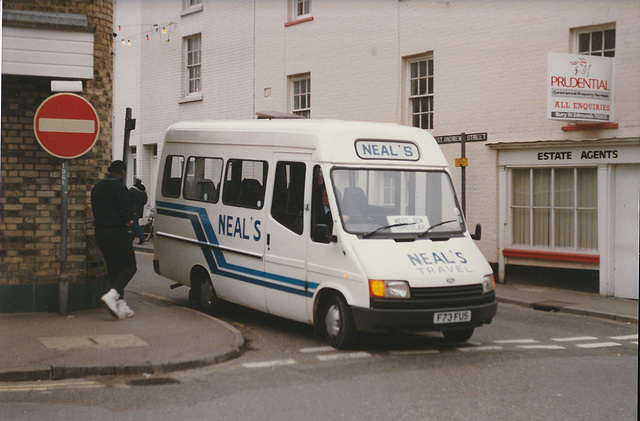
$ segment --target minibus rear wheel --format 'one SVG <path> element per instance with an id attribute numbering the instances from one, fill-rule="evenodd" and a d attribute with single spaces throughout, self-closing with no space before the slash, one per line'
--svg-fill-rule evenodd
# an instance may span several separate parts
<path id="1" fill-rule="evenodd" d="M 443 335 L 448 342 L 465 342 L 470 339 L 474 332 L 474 328 L 467 328 L 469 329 L 450 330 L 446 330 L 442 332 Z"/>
<path id="2" fill-rule="evenodd" d="M 345 349 L 349 348 L 355 343 L 356 331 L 353 319 L 349 308 L 344 298 L 339 293 L 333 293 L 328 298 L 325 304 L 322 320 L 323 322 L 325 337 L 328 344 L 337 349 Z"/>
<path id="3" fill-rule="evenodd" d="M 203 273 L 196 274 L 197 302 L 200 310 L 208 314 L 216 315 L 220 308 L 220 301 L 216 294 L 209 276 Z"/>

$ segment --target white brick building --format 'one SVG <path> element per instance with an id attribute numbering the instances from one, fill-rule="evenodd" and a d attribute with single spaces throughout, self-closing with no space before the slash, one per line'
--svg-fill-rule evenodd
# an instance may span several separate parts
<path id="1" fill-rule="evenodd" d="M 212 1 L 208 0 L 117 1 L 114 21 L 116 40 L 114 143 L 117 157 L 125 107 L 132 107 L 138 123 L 131 145 L 136 146 L 139 174 L 153 187 L 157 164 L 152 156 L 161 145 L 164 129 L 172 122 L 187 119 L 251 118 L 259 111 L 293 112 L 312 117 L 419 124 L 437 137 L 465 133 L 486 133 L 486 140 L 466 143 L 466 208 L 469 225 L 482 224 L 484 228 L 480 248 L 503 278 L 506 264 L 599 270 L 599 289 L 602 294 L 638 298 L 638 210 L 640 190 L 640 115 L 640 5 L 634 0 L 604 1 L 483 1 L 369 0 L 365 1 L 299 0 Z M 605 124 L 547 119 L 548 53 L 615 56 L 614 118 Z M 460 142 L 441 145 L 452 166 L 460 154 Z M 451 169 L 460 194 L 462 180 L 460 167 Z M 563 159 L 539 159 L 564 151 Z M 131 35 L 132 47 L 119 43 Z"/>

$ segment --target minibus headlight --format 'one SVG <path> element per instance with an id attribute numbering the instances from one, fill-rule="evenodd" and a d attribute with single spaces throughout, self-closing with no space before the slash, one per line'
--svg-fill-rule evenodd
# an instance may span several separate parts
<path id="1" fill-rule="evenodd" d="M 372 297 L 381 298 L 391 298 L 406 299 L 410 298 L 410 290 L 408 282 L 404 281 L 393 281 L 373 280 L 369 280 L 371 298 Z"/>
<path id="2" fill-rule="evenodd" d="M 489 274 L 484 276 L 482 284 L 483 289 L 483 293 L 487 293 L 495 290 L 495 279 L 493 274 Z"/>

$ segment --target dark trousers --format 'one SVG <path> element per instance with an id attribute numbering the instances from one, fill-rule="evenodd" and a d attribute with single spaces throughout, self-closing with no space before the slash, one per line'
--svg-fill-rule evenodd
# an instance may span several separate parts
<path id="1" fill-rule="evenodd" d="M 136 236 L 142 241 L 144 240 L 144 235 L 141 228 L 139 224 L 139 218 L 138 218 L 134 216 L 133 218 L 133 222 L 131 236 L 131 240 L 134 240 Z"/>
<path id="2" fill-rule="evenodd" d="M 136 272 L 137 269 L 134 250 L 126 228 L 95 227 L 95 232 L 97 244 L 101 251 L 105 261 L 107 269 L 107 278 L 111 288 L 116 290 L 120 294 L 120 298 L 123 298 L 125 288 Z"/>

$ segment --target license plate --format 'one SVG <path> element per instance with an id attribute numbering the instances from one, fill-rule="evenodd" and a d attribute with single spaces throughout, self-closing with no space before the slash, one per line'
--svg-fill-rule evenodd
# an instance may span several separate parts
<path id="1" fill-rule="evenodd" d="M 434 313 L 434 324 L 456 323 L 467 322 L 471 321 L 471 310 L 466 310 L 462 311 L 442 312 Z"/>

